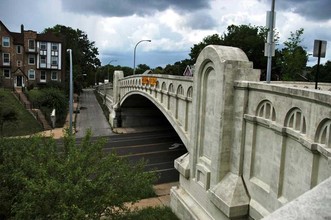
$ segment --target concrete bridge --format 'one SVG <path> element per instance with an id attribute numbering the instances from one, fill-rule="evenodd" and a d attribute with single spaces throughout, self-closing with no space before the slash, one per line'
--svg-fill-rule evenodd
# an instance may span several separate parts
<path id="1" fill-rule="evenodd" d="M 110 121 L 113 127 L 154 126 L 169 122 L 179 135 L 189 152 L 175 160 L 174 165 L 180 174 L 180 187 L 171 189 L 171 207 L 181 219 L 261 219 L 285 205 L 293 206 L 294 200 L 314 188 L 331 193 L 330 184 L 319 184 L 325 180 L 330 182 L 331 168 L 331 84 L 320 84 L 320 90 L 314 90 L 314 84 L 294 82 L 273 82 L 269 84 L 259 81 L 260 71 L 254 69 L 242 50 L 237 48 L 218 46 L 208 46 L 199 55 L 195 68 L 194 77 L 185 77 L 165 75 L 137 75 L 124 78 L 122 72 L 114 71 L 113 87 L 104 84 L 97 89 L 105 96 L 105 101 L 110 110 Z M 320 197 L 322 209 L 331 210 L 331 198 L 324 192 Z M 312 210 L 310 215 L 322 214 Z M 309 209 L 305 209 L 308 216 Z"/>

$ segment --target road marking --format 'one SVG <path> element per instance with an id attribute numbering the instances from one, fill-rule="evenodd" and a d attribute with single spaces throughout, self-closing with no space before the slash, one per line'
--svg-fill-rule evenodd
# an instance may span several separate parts
<path id="1" fill-rule="evenodd" d="M 118 149 L 133 148 L 137 148 L 142 147 L 151 146 L 159 144 L 170 144 L 174 142 L 159 142 L 155 143 L 147 144 L 133 145 L 118 147 L 104 147 L 104 149 L 115 149 L 113 150 Z"/>

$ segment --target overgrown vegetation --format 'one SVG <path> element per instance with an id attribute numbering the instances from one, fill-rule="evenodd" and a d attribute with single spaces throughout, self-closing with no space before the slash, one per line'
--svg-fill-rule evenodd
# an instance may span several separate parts
<path id="1" fill-rule="evenodd" d="M 129 212 L 125 202 L 135 202 L 153 194 L 152 184 L 155 180 L 155 174 L 148 172 L 143 172 L 144 166 L 143 162 L 131 166 L 127 160 L 119 157 L 113 153 L 106 154 L 102 151 L 106 140 L 92 141 L 90 132 L 88 132 L 84 139 L 78 144 L 72 136 L 65 136 L 61 146 L 54 139 L 37 136 L 29 138 L 10 139 L 0 138 L 0 219 L 99 219 L 102 215 L 114 219 L 121 217 Z"/>
<path id="2" fill-rule="evenodd" d="M 136 212 L 129 213 L 118 218 L 118 220 L 179 220 L 178 218 L 172 211 L 169 207 L 149 207 L 144 209 L 143 209 L 135 211 Z"/>
<path id="3" fill-rule="evenodd" d="M 68 100 L 63 90 L 59 88 L 49 86 L 51 87 L 47 87 L 40 89 L 35 89 L 31 90 L 26 93 L 30 101 L 33 105 L 35 107 L 40 108 L 46 117 L 49 122 L 50 124 L 51 122 L 50 115 L 53 109 L 57 110 L 56 111 L 56 126 L 58 127 L 62 127 L 65 122 L 68 110 Z"/>
<path id="4" fill-rule="evenodd" d="M 0 123 L 1 127 L 6 129 L 1 129 L 0 136 L 16 136 L 27 135 L 42 131 L 42 127 L 38 122 L 23 106 L 14 96 L 9 90 L 0 90 L 0 118 L 1 116 Z"/>

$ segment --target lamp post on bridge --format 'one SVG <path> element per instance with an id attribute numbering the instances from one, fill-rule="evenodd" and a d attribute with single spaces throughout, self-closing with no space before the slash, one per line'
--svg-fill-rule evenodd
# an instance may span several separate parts
<path id="1" fill-rule="evenodd" d="M 116 62 L 118 60 L 110 60 L 108 64 L 108 84 L 110 81 L 110 75 L 109 66 L 112 62 Z"/>
<path id="2" fill-rule="evenodd" d="M 134 60 L 133 71 L 133 75 L 135 75 L 135 67 L 136 53 L 136 49 L 139 43 L 140 44 L 142 42 L 146 41 L 147 42 L 151 42 L 151 40 L 142 40 L 138 42 L 137 42 L 134 48 Z"/>
<path id="3" fill-rule="evenodd" d="M 272 0 L 271 9 L 271 11 L 268 11 L 267 14 L 267 28 L 269 29 L 267 38 L 267 42 L 265 45 L 265 57 L 266 55 L 268 59 L 267 62 L 267 67 L 266 82 L 270 84 L 271 78 L 272 58 L 272 56 L 274 56 L 275 49 L 274 36 L 275 16 L 275 0 Z"/>

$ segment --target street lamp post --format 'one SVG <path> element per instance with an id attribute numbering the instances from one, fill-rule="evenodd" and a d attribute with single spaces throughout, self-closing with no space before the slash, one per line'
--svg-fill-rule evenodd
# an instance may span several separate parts
<path id="1" fill-rule="evenodd" d="M 70 64 L 70 82 L 69 88 L 70 86 L 69 95 L 69 130 L 71 136 L 72 134 L 72 127 L 73 111 L 73 81 L 72 58 L 72 51 L 71 49 L 67 49 L 67 52 L 69 52 Z"/>
<path id="2" fill-rule="evenodd" d="M 267 67 L 266 82 L 269 83 L 270 83 L 271 79 L 272 58 L 272 57 L 274 53 L 274 33 L 275 15 L 275 11 L 274 13 L 275 7 L 275 0 L 272 0 L 271 10 L 269 15 L 271 16 L 267 19 L 269 22 L 269 24 L 267 24 L 269 29 L 267 42 L 265 50 L 268 58 L 267 63 Z"/>
<path id="3" fill-rule="evenodd" d="M 133 71 L 133 75 L 135 75 L 135 67 L 136 53 L 136 49 L 139 43 L 140 44 L 142 42 L 146 41 L 147 42 L 151 42 L 151 40 L 142 40 L 138 42 L 137 42 L 134 48 L 134 60 Z"/>
<path id="4" fill-rule="evenodd" d="M 110 81 L 110 75 L 109 70 L 109 66 L 112 62 L 116 62 L 118 60 L 110 60 L 108 64 L 108 84 Z"/>

